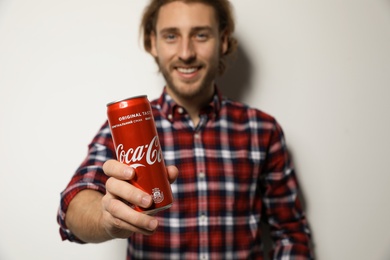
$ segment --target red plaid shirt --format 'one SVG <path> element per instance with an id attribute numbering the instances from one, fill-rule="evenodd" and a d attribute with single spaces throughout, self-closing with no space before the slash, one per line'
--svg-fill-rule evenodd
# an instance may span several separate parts
<path id="1" fill-rule="evenodd" d="M 274 246 L 272 254 L 274 259 L 311 259 L 309 228 L 298 198 L 297 181 L 286 148 L 282 130 L 274 118 L 260 111 L 222 97 L 216 87 L 216 93 L 212 102 L 201 111 L 199 124 L 195 127 L 184 109 L 176 104 L 165 91 L 158 100 L 151 102 L 166 165 L 176 165 L 179 170 L 179 177 L 172 186 L 175 202 L 171 208 L 158 213 L 159 227 L 151 237 L 135 234 L 128 239 L 128 259 L 263 259 L 263 251 L 260 222 L 263 217 L 269 224 Z M 62 238 L 80 242 L 66 228 L 64 219 L 69 202 L 82 189 L 95 189 L 105 194 L 105 183 L 107 179 L 102 170 L 103 163 L 108 159 L 116 158 L 108 124 L 106 121 L 89 146 L 89 153 L 61 195 L 61 203 L 58 216 Z"/>

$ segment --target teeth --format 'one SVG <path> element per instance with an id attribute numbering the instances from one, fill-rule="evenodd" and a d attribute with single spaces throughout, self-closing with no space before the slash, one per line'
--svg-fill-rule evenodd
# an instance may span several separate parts
<path id="1" fill-rule="evenodd" d="M 194 67 L 192 68 L 177 68 L 177 70 L 181 73 L 189 74 L 194 72 L 198 69 Z"/>

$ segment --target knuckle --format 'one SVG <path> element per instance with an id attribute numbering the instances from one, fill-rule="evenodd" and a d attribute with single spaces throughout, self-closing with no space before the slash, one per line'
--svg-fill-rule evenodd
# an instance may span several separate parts
<path id="1" fill-rule="evenodd" d="M 132 217 L 132 222 L 135 226 L 139 227 L 144 228 L 146 227 L 148 222 L 149 222 L 149 217 L 147 215 L 140 213 L 138 214 L 134 214 L 133 219 Z"/>
<path id="2" fill-rule="evenodd" d="M 115 179 L 111 177 L 106 181 L 106 189 L 110 190 L 110 189 L 113 185 L 113 184 L 115 181 Z"/>
<path id="3" fill-rule="evenodd" d="M 135 203 L 139 202 L 137 200 L 137 193 L 133 188 L 129 188 L 127 191 L 127 193 L 124 197 L 125 200 L 131 203 L 137 204 Z"/>
<path id="4" fill-rule="evenodd" d="M 111 164 L 112 166 L 112 159 L 109 160 L 105 161 L 107 162 L 104 162 L 102 169 L 103 167 L 103 170 L 106 174 L 110 172 L 111 167 L 112 168 Z"/>
<path id="5" fill-rule="evenodd" d="M 112 216 L 117 216 L 120 210 L 121 205 L 120 201 L 116 200 L 110 200 L 110 202 L 109 202 L 107 207 L 107 211 L 111 213 Z"/>
<path id="6" fill-rule="evenodd" d="M 117 218 L 113 218 L 112 225 L 115 229 L 121 229 L 123 221 Z"/>

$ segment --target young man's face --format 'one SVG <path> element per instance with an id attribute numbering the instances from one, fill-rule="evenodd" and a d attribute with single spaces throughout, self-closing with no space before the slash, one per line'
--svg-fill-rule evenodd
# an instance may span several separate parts
<path id="1" fill-rule="evenodd" d="M 162 6 L 159 12 L 156 28 L 156 35 L 152 35 L 152 45 L 151 54 L 158 59 L 159 66 L 161 71 L 166 80 L 169 93 L 174 97 L 187 100 L 198 97 L 205 96 L 208 98 L 213 94 L 213 84 L 218 72 L 219 58 L 227 50 L 227 40 L 219 34 L 218 24 L 214 9 L 210 6 L 200 3 L 191 3 L 187 4 L 180 1 L 175 1 Z"/>

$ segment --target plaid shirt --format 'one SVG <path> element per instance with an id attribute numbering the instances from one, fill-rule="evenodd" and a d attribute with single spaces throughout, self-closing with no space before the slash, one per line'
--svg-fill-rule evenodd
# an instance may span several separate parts
<path id="1" fill-rule="evenodd" d="M 166 165 L 176 165 L 179 170 L 179 178 L 171 185 L 175 201 L 171 208 L 158 213 L 159 227 L 151 237 L 135 234 L 128 239 L 128 259 L 263 259 L 263 249 L 260 219 L 265 218 L 270 226 L 270 231 L 274 244 L 272 255 L 274 259 L 312 259 L 309 247 L 310 238 L 308 225 L 298 198 L 297 181 L 286 148 L 282 130 L 274 118 L 260 111 L 222 97 L 217 87 L 216 93 L 212 102 L 201 111 L 199 124 L 195 127 L 184 109 L 176 104 L 165 91 L 158 100 L 152 101 L 152 108 Z M 81 242 L 66 229 L 64 218 L 70 201 L 82 189 L 94 189 L 104 193 L 106 178 L 101 167 L 106 160 L 115 157 L 114 147 L 107 121 L 90 144 L 88 156 L 77 171 L 61 195 L 61 203 L 58 216 L 62 238 L 74 241 Z"/>

